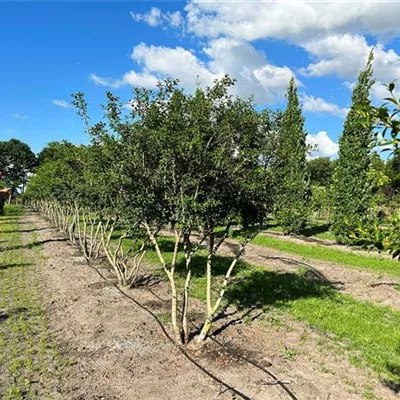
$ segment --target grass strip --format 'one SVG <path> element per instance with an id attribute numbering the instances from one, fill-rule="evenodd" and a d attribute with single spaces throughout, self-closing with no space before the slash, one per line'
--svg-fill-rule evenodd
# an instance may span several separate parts
<path id="1" fill-rule="evenodd" d="M 52 398 L 51 393 L 56 392 L 59 380 L 64 373 L 65 362 L 61 358 L 49 335 L 46 316 L 42 305 L 41 288 L 37 278 L 35 261 L 23 248 L 21 231 L 28 226 L 20 221 L 24 211 L 21 206 L 7 205 L 5 215 L 0 217 L 0 271 L 0 398 L 6 400 Z"/>
<path id="2" fill-rule="evenodd" d="M 253 245 L 254 244 L 284 252 L 297 255 L 310 260 L 317 260 L 329 262 L 338 265 L 355 268 L 387 275 L 394 277 L 400 277 L 400 265 L 398 261 L 376 256 L 368 255 L 362 255 L 340 250 L 317 244 L 312 245 L 295 243 L 288 240 L 261 234 L 252 240 Z"/>

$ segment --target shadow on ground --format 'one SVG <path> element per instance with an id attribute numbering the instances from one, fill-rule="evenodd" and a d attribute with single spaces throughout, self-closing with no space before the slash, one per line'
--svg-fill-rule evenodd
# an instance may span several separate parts
<path id="1" fill-rule="evenodd" d="M 0 248 L 0 251 L 7 251 L 21 249 L 29 249 L 34 248 L 38 246 L 40 246 L 46 243 L 55 242 L 67 242 L 69 238 L 58 238 L 56 239 L 48 239 L 40 241 L 37 241 L 30 243 L 22 245 L 9 246 Z"/>
<path id="2" fill-rule="evenodd" d="M 16 267 L 26 266 L 30 266 L 34 264 L 28 263 L 10 263 L 8 264 L 0 264 L 0 270 L 4 270 Z"/>
<path id="3" fill-rule="evenodd" d="M 28 308 L 24 307 L 19 307 L 8 310 L 0 310 L 0 323 L 5 321 L 10 318 L 10 317 L 19 315 L 28 311 Z"/>
<path id="4" fill-rule="evenodd" d="M 330 225 L 328 224 L 323 224 L 321 225 L 315 225 L 304 228 L 300 233 L 300 235 L 307 236 L 305 237 L 313 236 L 317 234 L 325 233 L 329 231 Z"/>
<path id="5" fill-rule="evenodd" d="M 382 379 L 382 381 L 381 381 L 383 385 L 389 388 L 397 394 L 400 393 L 400 364 L 399 362 L 387 361 L 386 366 L 387 370 L 396 378 L 394 379 Z M 400 342 L 399 344 L 396 353 L 400 354 Z"/>
<path id="6" fill-rule="evenodd" d="M 31 225 L 31 223 L 27 221 L 28 222 L 23 222 L 19 221 L 20 217 L 17 217 L 13 219 L 2 219 L 0 216 L 0 228 L 3 224 L 7 224 L 20 225 Z"/>
<path id="7" fill-rule="evenodd" d="M 245 276 L 236 278 L 234 283 L 229 287 L 226 297 L 229 303 L 234 304 L 240 309 L 255 307 L 262 308 L 266 306 L 285 306 L 286 303 L 301 298 L 333 296 L 336 291 L 331 284 L 307 278 L 296 273 L 287 272 L 281 273 L 273 271 L 262 270 L 258 270 L 249 271 Z"/>
<path id="8" fill-rule="evenodd" d="M 1 233 L 6 233 L 4 234 L 13 233 L 30 233 L 47 230 L 51 229 L 53 228 L 48 227 L 44 227 L 42 228 L 24 229 L 5 230 L 2 230 Z"/>
<path id="9" fill-rule="evenodd" d="M 337 244 L 334 240 L 330 239 L 324 239 L 313 236 L 315 235 L 329 232 L 330 226 L 329 224 L 316 225 L 310 226 L 305 228 L 296 235 L 286 235 L 282 231 L 270 230 L 270 229 L 279 226 L 275 224 L 266 226 L 262 233 L 271 235 L 279 237 L 284 236 L 290 236 L 299 237 L 303 240 L 307 242 L 316 243 L 322 243 L 328 246 L 332 246 Z M 242 237 L 243 233 L 241 229 L 237 229 L 232 233 L 232 237 L 238 239 Z"/>

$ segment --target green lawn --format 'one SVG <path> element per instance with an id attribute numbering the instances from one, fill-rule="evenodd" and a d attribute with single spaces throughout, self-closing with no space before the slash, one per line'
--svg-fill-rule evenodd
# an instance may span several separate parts
<path id="1" fill-rule="evenodd" d="M 252 243 L 284 252 L 298 255 L 307 259 L 325 261 L 336 264 L 370 271 L 395 277 L 400 277 L 400 262 L 393 260 L 370 255 L 362 255 L 340 250 L 317 244 L 312 245 L 295 243 L 288 240 L 283 239 L 266 235 L 260 234 L 252 241 Z"/>

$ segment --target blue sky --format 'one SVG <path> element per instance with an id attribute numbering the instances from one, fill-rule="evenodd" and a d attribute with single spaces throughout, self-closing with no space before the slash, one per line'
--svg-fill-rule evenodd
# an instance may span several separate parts
<path id="1" fill-rule="evenodd" d="M 393 3 L 314 3 L 282 2 L 269 3 L 249 2 L 142 2 L 0 2 L 0 50 L 2 57 L 0 80 L 0 141 L 15 137 L 26 142 L 37 152 L 49 141 L 67 139 L 78 144 L 87 140 L 82 123 L 69 106 L 71 92 L 82 91 L 86 93 L 94 121 L 101 116 L 100 104 L 104 102 L 104 92 L 109 89 L 127 101 L 133 85 L 153 86 L 156 81 L 168 75 L 180 79 L 187 90 L 193 89 L 197 75 L 204 86 L 225 72 L 238 79 L 236 93 L 242 96 L 254 94 L 258 104 L 271 108 L 284 107 L 284 94 L 289 77 L 294 75 L 298 82 L 310 142 L 319 145 L 318 155 L 334 156 L 351 94 L 350 89 L 366 59 L 371 46 L 375 45 L 375 67 L 377 83 L 372 92 L 373 100 L 382 97 L 381 83 L 400 78 L 400 26 L 397 19 L 397 5 Z"/>

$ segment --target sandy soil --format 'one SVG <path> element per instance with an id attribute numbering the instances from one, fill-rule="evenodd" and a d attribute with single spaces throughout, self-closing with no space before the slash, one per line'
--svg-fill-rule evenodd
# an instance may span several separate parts
<path id="1" fill-rule="evenodd" d="M 45 304 L 51 332 L 63 355 L 71 360 L 70 373 L 52 399 L 177 399 L 211 399 L 283 399 L 326 400 L 361 399 L 367 387 L 372 387 L 376 395 L 384 399 L 396 399 L 395 394 L 379 382 L 372 372 L 356 368 L 348 362 L 339 344 L 312 330 L 300 322 L 290 321 L 278 325 L 272 316 L 258 319 L 255 313 L 253 323 L 245 324 L 237 312 L 219 321 L 214 329 L 220 332 L 216 338 L 224 347 L 211 340 L 202 351 L 189 351 L 190 362 L 167 338 L 155 319 L 145 309 L 151 308 L 162 322 L 168 315 L 168 285 L 164 282 L 126 292 L 135 302 L 128 298 L 114 286 L 112 273 L 106 263 L 90 267 L 77 249 L 65 242 L 39 215 L 31 213 L 22 219 L 36 227 L 38 241 L 43 243 L 44 260 L 40 268 L 39 278 L 43 283 Z M 271 259 L 276 256 L 269 251 L 255 255 L 256 248 L 252 245 L 246 255 L 247 260 L 260 265 L 260 260 L 277 269 L 293 268 L 292 264 Z M 191 318 L 195 324 L 205 307 L 193 299 L 195 311 Z M 195 363 L 204 367 L 213 378 L 200 369 Z M 344 280 L 347 276 L 337 275 L 337 279 Z M 227 385 L 237 391 L 227 390 Z M 229 245 L 223 250 L 228 252 Z"/>

